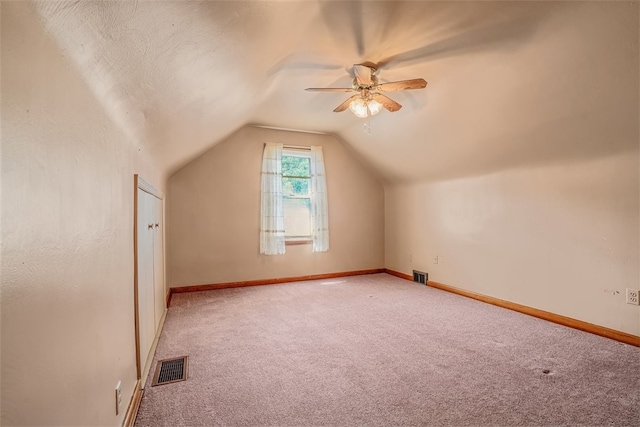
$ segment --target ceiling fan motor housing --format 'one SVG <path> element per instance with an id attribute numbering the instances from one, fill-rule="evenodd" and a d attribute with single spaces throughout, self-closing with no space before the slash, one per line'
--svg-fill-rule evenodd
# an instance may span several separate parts
<path id="1" fill-rule="evenodd" d="M 352 85 L 353 89 L 356 90 L 370 89 L 375 86 L 378 85 L 378 77 L 372 74 L 371 77 L 371 84 L 369 85 L 360 85 L 356 77 L 353 78 Z"/>

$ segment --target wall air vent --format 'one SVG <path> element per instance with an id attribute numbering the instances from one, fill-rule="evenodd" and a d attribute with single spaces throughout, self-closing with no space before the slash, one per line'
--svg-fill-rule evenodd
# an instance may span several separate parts
<path id="1" fill-rule="evenodd" d="M 167 359 L 158 361 L 153 379 L 152 386 L 160 385 L 187 380 L 188 362 L 188 356 L 181 356 L 183 357 Z"/>
<path id="2" fill-rule="evenodd" d="M 425 286 L 428 280 L 428 273 L 413 270 L 413 281 L 418 283 L 425 284 Z"/>

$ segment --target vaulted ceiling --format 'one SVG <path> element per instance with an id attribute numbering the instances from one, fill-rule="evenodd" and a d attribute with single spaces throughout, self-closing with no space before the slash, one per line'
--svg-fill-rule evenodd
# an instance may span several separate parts
<path id="1" fill-rule="evenodd" d="M 504 169 L 599 156 L 633 148 L 638 141 L 614 137 L 621 127 L 638 126 L 638 3 L 572 2 L 388 2 L 134 1 L 32 2 L 32 7 L 65 56 L 69 57 L 105 110 L 132 141 L 155 154 L 170 175 L 245 124 L 334 133 L 388 183 L 403 182 L 490 173 Z M 305 92 L 306 87 L 350 86 L 352 65 L 366 61 L 378 64 L 380 82 L 422 77 L 429 82 L 427 89 L 389 94 L 404 107 L 396 113 L 382 112 L 369 120 L 370 132 L 364 132 L 364 121 L 347 112 L 332 112 L 349 94 Z"/>

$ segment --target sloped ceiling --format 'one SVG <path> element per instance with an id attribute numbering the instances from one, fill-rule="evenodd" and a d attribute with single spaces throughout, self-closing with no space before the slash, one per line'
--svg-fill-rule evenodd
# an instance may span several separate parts
<path id="1" fill-rule="evenodd" d="M 615 137 L 616 129 L 638 126 L 638 3 L 473 2 L 307 2 L 65 1 L 32 3 L 33 8 L 62 51 L 73 62 L 106 111 L 134 143 L 156 154 L 170 175 L 245 124 L 335 133 L 389 183 L 445 178 L 493 172 L 502 169 L 602 155 L 635 148 L 637 141 Z M 364 132 L 364 121 L 347 112 L 331 112 L 348 94 L 305 92 L 306 87 L 350 86 L 350 66 L 366 61 L 379 64 L 381 82 L 421 77 L 430 83 L 425 90 L 391 93 L 391 97 L 404 105 L 397 113 L 383 112 L 369 120 L 370 133 Z"/>

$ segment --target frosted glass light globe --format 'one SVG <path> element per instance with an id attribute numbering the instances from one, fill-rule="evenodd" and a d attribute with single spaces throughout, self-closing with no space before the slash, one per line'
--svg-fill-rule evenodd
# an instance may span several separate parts
<path id="1" fill-rule="evenodd" d="M 380 112 L 383 107 L 382 104 L 375 100 L 369 100 L 367 104 L 371 116 L 375 115 Z"/>
<path id="2" fill-rule="evenodd" d="M 362 118 L 366 118 L 368 115 L 368 111 L 367 104 L 365 100 L 360 98 L 353 101 L 348 105 L 350 109 L 357 117 Z"/>

